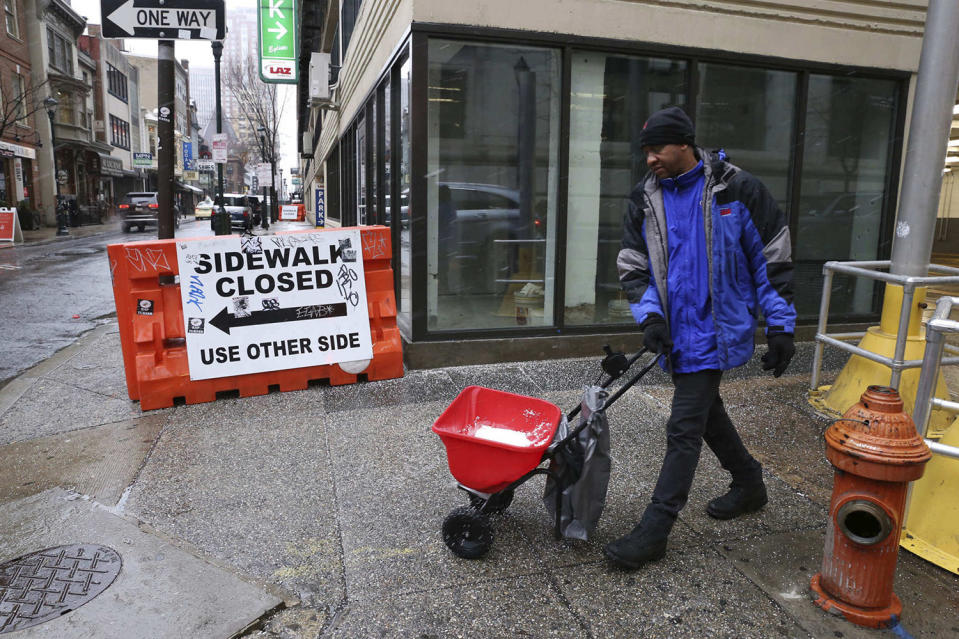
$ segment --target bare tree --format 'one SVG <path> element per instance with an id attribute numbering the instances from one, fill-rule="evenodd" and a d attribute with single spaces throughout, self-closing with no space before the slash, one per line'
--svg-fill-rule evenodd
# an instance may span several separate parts
<path id="1" fill-rule="evenodd" d="M 262 141 L 260 135 L 255 135 L 254 145 L 260 150 L 260 155 L 267 162 L 276 165 L 279 161 L 279 138 L 278 133 L 287 102 L 279 91 L 277 84 L 263 82 L 258 75 L 258 63 L 256 57 L 250 55 L 244 64 L 232 64 L 227 70 L 225 84 L 236 100 L 242 117 L 247 120 L 252 131 L 256 132 L 261 126 L 264 130 Z"/>
<path id="2" fill-rule="evenodd" d="M 28 126 L 28 122 L 33 115 L 44 108 L 44 99 L 47 93 L 46 89 L 47 81 L 35 85 L 29 84 L 29 78 L 19 74 L 9 75 L 4 74 L 0 79 L 0 138 L 4 137 L 16 125 Z"/>

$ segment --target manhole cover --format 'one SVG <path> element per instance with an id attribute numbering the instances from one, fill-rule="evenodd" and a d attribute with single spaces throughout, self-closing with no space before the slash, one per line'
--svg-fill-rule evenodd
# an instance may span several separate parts
<path id="1" fill-rule="evenodd" d="M 76 544 L 46 549 L 0 564 L 0 635 L 40 624 L 67 614 L 98 596 L 111 585 L 120 571 L 122 564 L 121 556 L 113 548 L 92 544 Z"/>

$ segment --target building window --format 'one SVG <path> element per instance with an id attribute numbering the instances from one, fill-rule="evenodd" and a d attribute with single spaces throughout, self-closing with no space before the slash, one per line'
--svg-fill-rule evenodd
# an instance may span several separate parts
<path id="1" fill-rule="evenodd" d="M 796 118 L 795 110 L 797 74 L 793 72 L 740 67 L 702 62 L 698 66 L 699 84 L 697 93 L 696 130 L 697 144 L 708 149 L 723 148 L 733 163 L 755 175 L 765 184 L 784 211 L 789 212 L 789 179 L 792 153 L 792 143 Z"/>
<path id="2" fill-rule="evenodd" d="M 616 262 L 622 237 L 622 227 L 627 195 L 648 170 L 637 142 L 643 124 L 651 113 L 667 106 L 685 106 L 688 88 L 687 77 L 688 65 L 685 61 L 577 51 L 573 53 L 571 81 L 569 173 L 566 252 L 565 321 L 566 325 L 630 324 L 634 322 L 618 278 Z"/>
<path id="3" fill-rule="evenodd" d="M 4 0 L 4 10 L 7 34 L 15 38 L 19 38 L 19 29 L 16 8 L 16 4 L 15 0 Z"/>
<path id="4" fill-rule="evenodd" d="M 111 130 L 111 144 L 116 147 L 129 150 L 130 146 L 130 128 L 129 123 L 112 115 L 110 116 Z"/>
<path id="5" fill-rule="evenodd" d="M 68 40 L 52 29 L 47 27 L 49 65 L 66 74 L 73 75 L 73 54 L 72 47 Z"/>
<path id="6" fill-rule="evenodd" d="M 880 258 L 880 235 L 883 212 L 891 197 L 887 187 L 891 167 L 890 158 L 898 109 L 898 82 L 890 80 L 812 74 L 809 80 L 802 173 L 794 250 L 797 289 L 796 304 L 799 317 L 817 317 L 822 288 L 822 264 L 829 260 L 874 260 Z M 873 312 L 874 281 L 836 275 L 830 310 L 836 314 L 861 315 Z"/>
<path id="7" fill-rule="evenodd" d="M 76 125 L 76 117 L 75 96 L 71 93 L 67 93 L 58 89 L 56 98 L 58 102 L 58 106 L 56 112 L 56 122 L 68 125 Z"/>
<path id="8" fill-rule="evenodd" d="M 128 102 L 128 85 L 127 76 L 111 64 L 107 63 L 108 92 L 124 102 Z"/>
<path id="9" fill-rule="evenodd" d="M 19 74 L 14 74 L 13 79 L 13 85 L 15 93 L 15 113 L 16 123 L 20 126 L 29 126 L 26 120 L 27 116 L 27 106 L 26 102 L 28 98 L 25 86 L 25 80 L 23 76 Z"/>
<path id="10" fill-rule="evenodd" d="M 410 168 L 411 156 L 411 142 L 410 138 L 411 111 L 410 107 L 411 93 L 411 61 L 408 57 L 403 63 L 399 71 L 399 107 L 398 111 L 399 133 L 397 139 L 398 177 L 400 233 L 400 312 L 409 327 L 411 324 L 411 288 L 412 256 L 410 232 L 410 198 L 411 176 Z"/>
<path id="11" fill-rule="evenodd" d="M 560 54 L 554 49 L 430 39 L 429 46 L 428 93 L 428 161 L 426 190 L 427 260 L 427 306 L 430 328 L 438 330 L 483 329 L 553 325 L 552 309 L 555 256 L 555 218 L 558 177 L 560 106 Z"/>

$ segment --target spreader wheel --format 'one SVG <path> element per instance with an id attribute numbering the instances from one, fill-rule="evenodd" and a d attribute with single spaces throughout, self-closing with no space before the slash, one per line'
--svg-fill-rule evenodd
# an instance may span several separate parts
<path id="1" fill-rule="evenodd" d="M 464 506 L 453 510 L 445 520 L 442 529 L 444 542 L 455 555 L 467 559 L 477 559 L 485 556 L 493 544 L 493 534 L 491 525 L 487 517 L 470 506 Z"/>
<path id="2" fill-rule="evenodd" d="M 510 505 L 514 496 L 514 490 L 509 490 L 491 495 L 486 513 L 491 514 L 498 514 L 504 512 Z M 476 510 L 480 510 L 487 501 L 470 492 L 469 494 L 470 506 Z"/>

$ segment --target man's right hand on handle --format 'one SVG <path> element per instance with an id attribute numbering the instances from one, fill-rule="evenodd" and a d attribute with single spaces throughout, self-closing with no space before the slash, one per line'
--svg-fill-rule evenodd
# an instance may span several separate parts
<path id="1" fill-rule="evenodd" d="M 650 351 L 659 354 L 669 355 L 673 344 L 669 334 L 669 330 L 663 317 L 654 313 L 648 315 L 640 327 L 644 334 L 644 346 Z"/>

